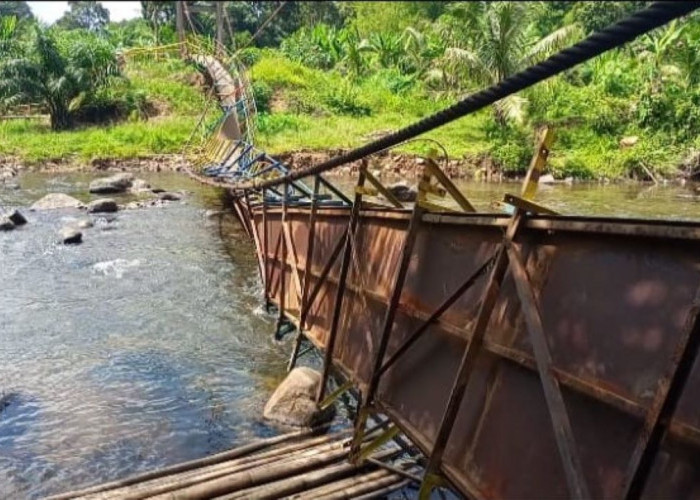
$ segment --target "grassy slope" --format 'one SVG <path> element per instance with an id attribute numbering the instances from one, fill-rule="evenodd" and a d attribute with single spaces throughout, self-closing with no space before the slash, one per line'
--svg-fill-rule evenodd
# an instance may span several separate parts
<path id="1" fill-rule="evenodd" d="M 303 149 L 330 149 L 356 146 L 372 138 L 372 132 L 387 132 L 409 124 L 450 104 L 447 100 L 436 99 L 416 90 L 401 92 L 391 88 L 392 74 L 374 75 L 347 90 L 348 81 L 337 73 L 314 70 L 293 62 L 273 53 L 266 53 L 251 69 L 253 85 L 262 85 L 274 94 L 268 115 L 261 116 L 258 137 L 262 146 L 273 152 Z M 551 171 L 559 177 L 573 176 L 580 178 L 620 178 L 643 173 L 642 168 L 647 167 L 662 175 L 672 175 L 689 145 L 674 145 L 671 137 L 649 134 L 635 128 L 612 106 L 616 102 L 594 89 L 577 90 L 559 81 L 549 89 L 541 87 L 539 98 L 531 98 L 530 102 L 550 123 L 565 122 L 573 117 L 584 117 L 581 124 L 555 126 L 556 140 L 549 163 Z M 523 172 L 533 152 L 533 131 L 521 134 L 510 134 L 499 138 L 486 132 L 495 129 L 490 110 L 484 110 L 474 115 L 468 116 L 425 135 L 439 141 L 454 159 L 467 154 L 489 154 L 496 158 L 505 170 Z M 618 140 L 626 135 L 639 135 L 640 143 L 632 149 L 619 149 Z M 423 153 L 431 146 L 426 143 L 411 143 L 396 150 Z M 350 112 L 338 105 L 339 101 L 351 108 L 364 106 L 369 112 L 368 116 Z M 606 132 L 600 122 L 619 121 L 620 125 L 615 133 Z M 553 99 L 553 93 L 562 103 Z"/>
<path id="2" fill-rule="evenodd" d="M 251 67 L 251 80 L 268 87 L 274 94 L 271 114 L 260 117 L 258 137 L 263 147 L 273 153 L 301 149 L 319 150 L 357 146 L 378 135 L 407 125 L 451 103 L 446 101 L 436 100 L 412 91 L 397 91 L 391 88 L 392 74 L 376 75 L 356 85 L 351 85 L 338 74 L 313 70 L 278 56 L 267 55 Z M 455 156 L 483 151 L 487 146 L 483 131 L 484 113 L 468 117 L 424 136 L 438 140 Z M 397 150 L 423 153 L 431 146 L 425 143 L 410 143 Z"/>
<path id="3" fill-rule="evenodd" d="M 192 82 L 197 71 L 175 60 L 160 63 L 146 62 L 130 64 L 127 68 L 127 75 L 135 88 L 145 91 L 151 101 L 161 110 L 161 114 L 146 120 L 130 120 L 107 126 L 89 126 L 65 132 L 52 132 L 47 123 L 25 120 L 0 121 L 0 155 L 16 156 L 27 162 L 38 162 L 46 160 L 74 159 L 78 161 L 87 161 L 99 158 L 116 158 L 123 159 L 159 153 L 171 153 L 180 152 L 198 119 L 204 104 L 204 95 Z"/>

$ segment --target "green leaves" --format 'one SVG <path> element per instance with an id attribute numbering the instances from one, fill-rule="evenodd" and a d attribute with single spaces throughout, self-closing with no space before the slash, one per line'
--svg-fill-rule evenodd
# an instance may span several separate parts
<path id="1" fill-rule="evenodd" d="M 47 106 L 51 114 L 52 126 L 55 130 L 69 128 L 72 124 L 72 116 L 92 94 L 108 83 L 109 79 L 120 75 L 116 61 L 114 49 L 106 40 L 84 31 L 61 32 L 54 29 L 46 29 L 37 25 L 34 29 L 34 37 L 27 42 L 20 57 L 0 59 L 0 99 L 6 106 L 24 102 L 42 102 Z"/>

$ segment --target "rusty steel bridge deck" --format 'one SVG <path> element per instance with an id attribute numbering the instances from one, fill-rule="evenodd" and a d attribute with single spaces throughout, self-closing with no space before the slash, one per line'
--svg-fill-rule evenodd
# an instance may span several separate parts
<path id="1" fill-rule="evenodd" d="M 693 363 L 698 344 L 698 290 L 700 286 L 700 224 L 693 223 L 526 214 L 521 208 L 514 215 L 433 213 L 418 209 L 344 208 L 272 207 L 238 198 L 237 210 L 254 240 L 266 295 L 319 348 L 332 353 L 331 362 L 372 401 L 367 410 L 385 413 L 434 462 L 434 472 L 440 471 L 463 493 L 476 498 L 565 498 L 578 489 L 584 497 L 615 498 L 632 488 L 644 488 L 644 497 L 694 498 L 700 491 L 700 402 L 692 395 L 700 390 L 700 372 Z"/>
<path id="2" fill-rule="evenodd" d="M 466 496 L 479 499 L 542 498 L 700 498 L 700 399 L 700 370 L 696 362 L 700 339 L 700 223 L 566 216 L 559 215 L 534 201 L 538 178 L 543 170 L 554 137 L 544 128 L 521 192 L 499 202 L 508 213 L 478 213 L 430 157 L 418 167 L 417 202 L 405 205 L 373 175 L 367 157 L 410 140 L 595 57 L 700 6 L 698 1 L 656 3 L 550 57 L 405 128 L 322 163 L 294 171 L 252 145 L 254 100 L 243 71 L 237 65 L 228 70 L 210 55 L 191 58 L 211 79 L 224 115 L 192 162 L 199 180 L 229 188 L 239 221 L 254 243 L 266 300 L 277 308 L 279 332 L 290 324 L 298 330 L 290 365 L 296 361 L 304 338 L 324 354 L 323 381 L 317 400 L 323 405 L 352 386 L 360 393 L 349 460 L 360 464 L 376 447 L 402 433 L 427 457 L 419 494 L 425 498 L 435 486 L 448 484 Z M 353 200 L 322 176 L 326 171 L 360 160 Z M 368 446 L 366 423 L 377 414 L 387 415 L 392 426 Z M 334 391 L 329 387 L 336 374 L 341 379 Z"/>

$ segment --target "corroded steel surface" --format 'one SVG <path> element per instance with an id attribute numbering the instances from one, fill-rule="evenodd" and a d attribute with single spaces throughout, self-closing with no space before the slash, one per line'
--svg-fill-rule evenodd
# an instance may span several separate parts
<path id="1" fill-rule="evenodd" d="M 526 219 L 515 238 L 536 297 L 552 362 L 551 370 L 560 384 L 590 493 L 595 498 L 619 498 L 624 487 L 628 463 L 657 390 L 669 381 L 679 341 L 696 318 L 695 297 L 700 281 L 700 224 L 593 218 L 535 217 Z M 504 279 L 486 334 L 486 338 L 449 439 L 440 468 L 461 492 L 477 498 L 567 498 L 569 493 L 522 309 L 510 269 Z M 487 277 L 482 277 L 383 375 L 375 401 L 427 455 L 431 452 L 455 375 L 477 312 Z M 508 216 L 484 215 L 425 215 L 420 225 L 387 350 L 388 358 L 422 322 L 501 246 Z M 364 392 L 370 379 L 372 364 L 409 220 L 410 210 L 362 210 L 356 233 L 333 360 Z M 647 481 L 644 498 L 696 498 L 700 491 L 700 401 L 692 395 L 700 390 L 700 372 L 694 368 Z M 301 303 L 292 268 L 305 280 L 309 210 L 289 207 L 287 215 L 292 243 L 285 265 L 275 248 L 281 229 L 281 209 L 267 207 L 269 299 L 279 304 L 282 269 L 285 275 L 285 312 L 299 319 Z M 315 219 L 315 244 L 309 280 L 312 289 L 329 257 L 347 227 L 349 209 L 319 208 Z M 307 316 L 305 334 L 321 349 L 326 345 L 341 261 L 337 259 Z M 261 267 L 265 262 L 262 245 L 264 227 L 261 206 L 251 208 Z"/>

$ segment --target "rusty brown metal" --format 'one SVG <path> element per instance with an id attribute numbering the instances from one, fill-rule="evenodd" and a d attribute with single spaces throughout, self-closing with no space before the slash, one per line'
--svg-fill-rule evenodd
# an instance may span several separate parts
<path id="1" fill-rule="evenodd" d="M 401 345 L 379 369 L 379 376 L 385 372 L 413 345 L 428 328 L 432 324 L 438 320 L 473 284 L 486 272 L 493 261 L 495 257 L 491 257 L 485 262 L 451 295 L 412 333 L 408 337 L 406 341 Z"/>
<path id="2" fill-rule="evenodd" d="M 439 429 L 430 453 L 425 475 L 430 481 L 440 468 L 447 443 L 453 428 L 470 379 L 474 371 L 488 325 L 497 300 L 500 288 L 508 267 L 508 257 L 502 245 L 498 251 L 490 277 L 481 299 L 479 309 L 474 326 L 452 385 L 444 411 L 440 420 Z M 517 231 L 523 215 L 521 211 L 517 210 L 506 232 L 505 240 L 512 240 Z M 425 488 L 431 488 L 431 483 L 425 481 L 422 486 L 423 495 L 428 493 Z"/>
<path id="3" fill-rule="evenodd" d="M 267 301 L 270 294 L 270 287 L 269 282 L 270 278 L 269 259 L 268 251 L 269 253 L 268 231 L 266 203 L 266 189 L 263 189 L 261 196 L 262 220 L 262 224 L 263 238 L 261 251 L 263 255 L 264 269 L 263 279 L 264 293 L 264 298 L 267 308 Z M 253 224 L 255 224 L 255 220 L 253 218 Z"/>
<path id="4" fill-rule="evenodd" d="M 347 277 L 351 255 L 351 240 L 354 236 L 358 221 L 358 216 L 362 201 L 361 189 L 363 188 L 365 180 L 365 174 L 367 166 L 366 161 L 364 161 L 358 177 L 356 192 L 352 207 L 348 224 L 348 229 L 346 234 L 340 273 L 339 283 L 337 288 L 335 300 L 331 317 L 331 324 L 326 345 L 321 381 L 319 385 L 316 400 L 318 403 L 324 399 L 328 379 L 333 363 L 334 347 L 336 342 L 339 324 L 345 292 L 345 282 Z"/>
<path id="5" fill-rule="evenodd" d="M 385 356 L 390 334 L 394 326 L 395 317 L 403 289 L 423 211 L 420 205 L 416 203 L 413 208 L 412 213 L 402 246 L 399 265 L 392 287 L 391 295 L 385 314 L 378 345 L 374 354 L 374 362 L 369 384 L 355 424 L 354 438 L 351 447 L 351 459 L 357 458 L 364 435 L 364 431 L 369 409 L 373 402 L 378 383 L 382 373 L 381 369 Z"/>
<path id="6" fill-rule="evenodd" d="M 303 329 L 308 311 L 308 295 L 311 271 L 311 266 L 313 259 L 313 252 L 315 241 L 315 223 L 317 208 L 317 200 L 319 192 L 320 182 L 320 176 L 315 176 L 314 181 L 313 194 L 311 198 L 311 205 L 308 226 L 307 252 L 305 260 L 303 287 L 301 297 L 301 311 L 297 333 L 287 369 L 291 371 L 295 366 L 303 338 Z"/>
<path id="7" fill-rule="evenodd" d="M 289 186 L 285 183 L 283 186 L 283 198 L 282 213 L 279 237 L 281 244 L 281 255 L 280 288 L 280 297 L 277 323 L 275 331 L 279 332 L 286 317 L 285 313 L 286 303 L 286 298 L 289 294 L 286 285 L 286 275 L 288 247 L 285 235 L 285 230 L 287 219 L 288 202 Z"/>
<path id="8" fill-rule="evenodd" d="M 590 498 L 590 496 L 569 418 L 558 381 L 552 373 L 552 360 L 550 351 L 543 328 L 538 302 L 533 292 L 530 280 L 522 262 L 521 254 L 511 241 L 506 240 L 505 245 L 512 274 L 533 348 L 538 369 L 558 448 L 562 460 L 571 498 L 582 499 Z"/>
<path id="9" fill-rule="evenodd" d="M 635 499 L 641 497 L 652 467 L 670 420 L 675 412 L 686 385 L 700 348 L 700 320 L 699 316 L 700 304 L 700 287 L 689 312 L 687 324 L 674 351 L 668 375 L 661 379 L 649 411 L 646 416 L 643 427 L 636 444 L 629 463 L 624 493 L 624 499 Z"/>
<path id="10" fill-rule="evenodd" d="M 666 372 L 693 307 L 700 274 L 700 224 L 583 217 L 532 216 L 523 220 L 515 239 L 527 257 L 524 263 L 541 306 L 543 326 L 552 354 L 552 371 L 560 385 L 592 497 L 620 498 L 630 457 L 659 382 Z M 568 498 L 569 492 L 513 278 L 505 276 L 477 361 L 446 447 L 440 469 L 461 492 L 475 498 Z M 440 419 L 463 352 L 471 334 L 487 280 L 478 280 L 383 374 L 375 401 L 425 454 L 433 449 Z M 387 353 L 392 353 L 464 283 L 464 276 L 488 260 L 500 247 L 509 217 L 491 214 L 423 214 Z M 357 244 L 362 274 L 353 273 L 346 281 L 341 324 L 333 353 L 333 365 L 363 389 L 369 382 L 372 358 L 367 356 L 367 346 L 377 344 L 410 214 L 410 210 L 364 209 L 359 212 Z M 700 370 L 694 367 L 655 459 L 644 492 L 647 497 L 683 497 L 693 484 L 700 484 L 694 465 L 700 456 L 700 405 L 692 395 L 700 386 Z M 309 289 L 318 291 L 309 311 L 304 335 L 318 348 L 326 349 L 340 267 L 337 257 L 334 266 L 327 265 L 348 227 L 350 208 L 318 207 L 316 219 L 316 241 Z M 270 250 L 272 302 L 279 305 L 280 256 Z M 266 207 L 271 243 L 280 233 L 281 207 Z M 286 214 L 296 229 L 308 222 L 308 209 L 289 206 Z M 308 233 L 293 231 L 300 255 L 306 255 Z M 261 223 L 263 207 L 252 203 L 253 217 Z M 299 312 L 286 308 L 287 317 L 299 317 Z M 307 263 L 298 263 L 303 280 Z M 289 278 L 285 284 L 293 296 L 293 284 Z"/>

